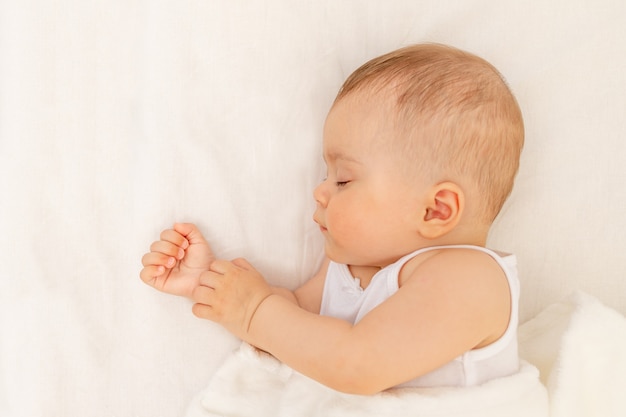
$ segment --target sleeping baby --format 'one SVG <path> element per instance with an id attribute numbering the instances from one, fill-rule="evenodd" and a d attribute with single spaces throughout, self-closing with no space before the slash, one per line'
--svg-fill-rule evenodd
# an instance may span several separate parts
<path id="1" fill-rule="evenodd" d="M 191 298 L 195 316 L 214 321 L 250 345 L 273 356 L 283 364 L 333 390 L 351 394 L 370 395 L 393 388 L 475 386 L 519 372 L 517 342 L 519 286 L 514 255 L 485 248 L 490 227 L 512 189 L 524 140 L 523 120 L 518 104 L 499 72 L 485 60 L 455 48 L 434 44 L 421 44 L 403 48 L 371 60 L 356 70 L 343 84 L 326 118 L 323 137 L 323 155 L 327 168 L 326 178 L 312 192 L 317 205 L 314 218 L 325 241 L 325 258 L 320 270 L 296 291 L 273 287 L 246 259 L 218 260 L 197 226 L 181 222 L 164 231 L 142 259 L 141 280 L 161 291 Z"/>

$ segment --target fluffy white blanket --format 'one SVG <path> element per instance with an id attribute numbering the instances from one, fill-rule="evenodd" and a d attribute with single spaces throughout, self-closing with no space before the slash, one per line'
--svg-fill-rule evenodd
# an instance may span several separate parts
<path id="1" fill-rule="evenodd" d="M 521 355 L 539 368 L 542 381 L 547 387 L 550 400 L 550 417 L 622 417 L 626 415 L 626 318 L 615 310 L 609 308 L 593 297 L 579 291 L 562 302 L 551 305 L 537 316 L 520 327 L 519 335 Z"/>
<path id="2" fill-rule="evenodd" d="M 421 416 L 446 416 L 480 417 L 498 416 L 561 417 L 626 416 L 626 400 L 622 392 L 626 386 L 626 318 L 586 294 L 576 293 L 563 302 L 552 305 L 532 320 L 519 327 L 520 348 L 523 358 L 520 371 L 512 376 L 491 381 L 481 386 L 466 388 L 394 389 L 372 396 L 361 396 L 338 393 L 294 371 L 270 356 L 244 344 L 230 356 L 214 376 L 208 387 L 195 398 L 187 412 L 187 417 L 248 417 L 305 417 Z"/>
<path id="3" fill-rule="evenodd" d="M 509 377 L 495 380 L 478 387 L 464 388 L 394 389 L 372 396 L 364 396 L 345 394 L 332 390 L 294 371 L 269 355 L 258 351 L 244 343 L 220 368 L 207 388 L 194 400 L 186 417 L 215 417 L 219 416 L 238 417 L 284 417 L 309 416 L 330 417 L 337 416 L 346 417 L 379 416 L 383 417 L 424 416 L 474 416 L 488 417 L 517 416 L 539 417 L 547 415 L 547 398 L 545 388 L 539 380 L 539 371 L 524 361 L 519 373 Z"/>

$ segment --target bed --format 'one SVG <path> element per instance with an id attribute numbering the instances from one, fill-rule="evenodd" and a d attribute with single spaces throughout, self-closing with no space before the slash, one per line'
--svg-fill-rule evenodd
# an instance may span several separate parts
<path id="1" fill-rule="evenodd" d="M 213 324 L 192 317 L 190 302 L 155 292 L 139 280 L 140 258 L 161 230 L 180 220 L 197 223 L 221 258 L 246 257 L 275 284 L 295 288 L 318 268 L 322 250 L 321 238 L 311 218 L 314 208 L 312 189 L 324 177 L 320 140 L 325 115 L 344 78 L 368 58 L 416 42 L 444 42 L 480 55 L 500 69 L 520 102 L 526 125 L 526 142 L 515 190 L 493 228 L 488 245 L 518 255 L 522 285 L 520 341 L 522 355 L 547 393 L 546 413 L 552 416 L 626 416 L 626 340 L 624 318 L 626 311 L 626 116 L 626 3 L 616 0 L 493 1 L 359 0 L 328 2 L 273 0 L 232 1 L 112 0 L 104 2 L 30 0 L 0 4 L 0 415 L 8 417 L 63 416 L 184 416 L 241 343 Z"/>

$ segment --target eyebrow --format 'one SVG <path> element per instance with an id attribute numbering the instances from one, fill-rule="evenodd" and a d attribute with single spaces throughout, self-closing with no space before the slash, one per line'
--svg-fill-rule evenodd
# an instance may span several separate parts
<path id="1" fill-rule="evenodd" d="M 324 152 L 323 157 L 325 161 L 332 160 L 332 161 L 341 160 L 361 164 L 361 162 L 356 159 L 355 158 L 340 151 L 332 151 L 328 153 Z"/>

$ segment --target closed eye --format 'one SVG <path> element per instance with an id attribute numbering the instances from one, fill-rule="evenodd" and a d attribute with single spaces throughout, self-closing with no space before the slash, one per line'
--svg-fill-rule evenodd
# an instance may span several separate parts
<path id="1" fill-rule="evenodd" d="M 337 183 L 336 181 L 336 186 L 339 187 L 343 187 L 347 185 L 350 181 L 338 181 Z"/>

